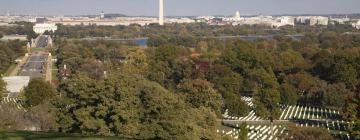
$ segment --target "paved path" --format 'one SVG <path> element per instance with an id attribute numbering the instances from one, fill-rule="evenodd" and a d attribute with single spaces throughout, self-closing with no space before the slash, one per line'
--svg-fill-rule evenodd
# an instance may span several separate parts
<path id="1" fill-rule="evenodd" d="M 248 124 L 249 125 L 268 125 L 272 124 L 270 121 L 270 120 L 253 121 L 248 121 L 234 120 L 221 120 L 223 124 L 229 125 L 233 125 L 234 126 L 238 124 L 238 125 L 244 123 Z M 275 120 L 274 119 L 273 124 L 277 125 L 283 125 L 292 124 L 293 122 L 286 120 Z"/>

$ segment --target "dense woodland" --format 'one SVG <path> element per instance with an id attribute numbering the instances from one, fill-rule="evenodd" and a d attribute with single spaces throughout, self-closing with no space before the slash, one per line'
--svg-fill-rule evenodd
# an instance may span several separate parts
<path id="1" fill-rule="evenodd" d="M 16 59 L 21 56 L 25 54 L 26 50 L 25 46 L 26 42 L 23 42 L 16 40 L 15 41 L 3 42 L 0 41 L 0 73 L 3 74 L 7 70 L 10 65 L 14 64 L 15 60 Z"/>
<path id="2" fill-rule="evenodd" d="M 274 31 L 265 30 L 265 27 L 233 26 L 218 27 L 200 24 L 190 25 L 167 25 L 164 29 L 156 25 L 150 25 L 145 28 L 134 25 L 127 27 L 76 26 L 72 27 L 68 26 L 60 27 L 58 32 L 51 33 L 56 39 L 57 66 L 59 70 L 58 79 L 53 86 L 47 84 L 49 91 L 44 91 L 39 94 L 30 94 L 42 90 L 41 85 L 47 85 L 38 81 L 34 81 L 24 90 L 27 107 L 48 110 L 53 117 L 45 118 L 39 118 L 44 125 L 43 129 L 71 133 L 91 134 L 143 139 L 221 139 L 216 130 L 220 125 L 221 113 L 226 109 L 240 116 L 244 116 L 249 113 L 249 108 L 240 98 L 244 96 L 250 96 L 254 98 L 256 114 L 270 120 L 279 118 L 281 105 L 304 105 L 339 110 L 345 120 L 352 122 L 350 134 L 360 139 L 360 36 L 342 33 L 354 30 L 348 27 L 310 28 L 292 28 L 286 27 L 276 32 L 277 36 L 270 40 L 262 39 L 255 41 L 247 41 L 239 39 L 226 39 L 202 38 L 206 36 L 256 34 L 273 34 Z M 149 36 L 148 48 L 125 45 L 117 42 L 100 40 L 94 41 L 70 41 L 65 38 L 80 38 L 90 36 L 107 36 L 125 38 Z M 334 139 L 325 130 L 319 129 L 315 131 L 295 127 L 290 132 L 296 140 L 305 137 L 309 139 Z M 282 35 L 303 33 L 304 37 L 300 40 L 295 40 Z"/>
<path id="3" fill-rule="evenodd" d="M 8 26 L 0 26 L 0 38 L 5 35 L 27 35 L 27 37 L 30 41 L 31 38 L 36 38 L 37 35 L 36 34 L 33 30 L 34 23 L 22 22 L 16 22 Z"/>

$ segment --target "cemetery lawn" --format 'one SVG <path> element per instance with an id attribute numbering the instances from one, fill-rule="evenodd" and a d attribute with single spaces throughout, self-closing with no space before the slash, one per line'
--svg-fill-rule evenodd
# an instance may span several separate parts
<path id="1" fill-rule="evenodd" d="M 71 134 L 59 133 L 45 132 L 41 132 L 21 131 L 6 131 L 0 130 L 0 139 L 3 140 L 130 140 L 130 139 L 118 137 L 112 137 L 94 136 L 90 136 L 78 134 Z"/>

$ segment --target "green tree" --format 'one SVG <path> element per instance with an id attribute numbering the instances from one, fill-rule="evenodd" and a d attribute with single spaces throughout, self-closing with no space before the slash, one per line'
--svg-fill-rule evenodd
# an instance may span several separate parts
<path id="1" fill-rule="evenodd" d="M 279 88 L 280 88 L 276 78 L 272 71 L 268 72 L 266 70 L 262 69 L 256 69 L 258 70 L 253 70 L 250 76 L 251 79 L 256 82 L 256 87 L 258 90 L 254 95 L 254 101 L 255 109 L 258 114 L 263 117 L 268 117 L 274 119 L 278 118 L 280 114 L 280 102 L 281 100 Z"/>
<path id="2" fill-rule="evenodd" d="M 247 115 L 249 111 L 249 108 L 243 100 L 241 100 L 240 96 L 239 96 L 242 90 L 243 84 L 243 77 L 239 74 L 234 72 L 229 68 L 224 65 L 217 64 L 213 65 L 208 75 L 207 76 L 209 80 L 210 78 L 211 83 L 214 84 L 214 88 L 215 88 L 221 93 L 224 100 L 225 106 L 231 113 L 236 115 L 243 116 Z"/>
<path id="3" fill-rule="evenodd" d="M 55 104 L 57 108 L 57 122 L 59 125 L 59 129 L 65 132 L 76 132 L 86 134 L 113 135 L 137 139 L 220 139 L 219 135 L 215 132 L 220 123 L 216 121 L 216 115 L 208 108 L 203 107 L 193 108 L 186 104 L 180 96 L 169 91 L 158 84 L 137 76 L 112 73 L 108 78 L 101 80 L 94 80 L 82 74 L 76 75 L 60 84 L 62 94 L 64 99 L 58 100 Z"/>
<path id="4" fill-rule="evenodd" d="M 248 137 L 249 129 L 245 127 L 248 125 L 246 123 L 242 123 L 239 128 L 240 130 L 239 139 L 242 140 L 248 140 Z"/>
<path id="5" fill-rule="evenodd" d="M 242 89 L 241 89 L 243 85 L 243 77 L 239 74 L 234 72 L 229 68 L 223 65 L 217 64 L 216 64 L 211 68 L 210 72 L 207 77 L 209 77 L 210 81 L 213 83 L 215 88 L 218 89 L 225 97 L 225 94 L 236 94 L 236 95 L 240 93 Z"/>
<path id="6" fill-rule="evenodd" d="M 285 105 L 296 105 L 300 97 L 299 96 L 297 92 L 299 91 L 292 85 L 286 82 L 285 83 L 281 85 L 281 91 L 280 89 L 281 93 L 280 92 L 281 99 L 281 103 Z"/>
<path id="7" fill-rule="evenodd" d="M 149 56 L 153 59 L 150 63 L 148 78 L 159 83 L 166 88 L 175 89 L 177 84 L 178 84 L 183 80 L 184 76 L 181 71 L 185 68 L 180 64 L 184 63 L 183 57 L 189 56 L 189 54 L 188 50 L 180 47 L 174 46 L 176 45 L 167 44 L 155 49 L 152 55 Z M 186 65 L 187 67 L 190 65 Z"/>
<path id="8" fill-rule="evenodd" d="M 29 82 L 28 86 L 24 89 L 25 103 L 28 107 L 32 107 L 48 101 L 51 99 L 55 96 L 56 96 L 56 91 L 53 86 L 49 83 L 45 82 L 44 80 L 39 78 L 40 79 L 34 79 Z"/>
<path id="9" fill-rule="evenodd" d="M 330 76 L 331 80 L 332 79 L 336 82 L 342 82 L 346 84 L 349 88 L 354 89 L 358 83 L 358 73 L 356 69 L 351 65 L 350 64 L 346 64 L 343 62 L 338 62 L 340 63 L 336 63 L 334 68 L 332 70 L 329 76 Z"/>
<path id="10" fill-rule="evenodd" d="M 289 49 L 290 50 L 282 51 L 278 54 L 275 55 L 275 56 L 277 60 L 275 61 L 276 65 L 275 70 L 279 71 L 290 72 L 297 69 L 306 69 L 307 67 L 307 63 L 300 53 L 293 50 Z"/>
<path id="11" fill-rule="evenodd" d="M 3 98 L 2 99 L 3 95 L 6 91 L 6 84 L 4 80 L 3 82 L 1 75 L 0 78 L 0 102 Z"/>
<path id="12" fill-rule="evenodd" d="M 122 69 L 124 72 L 128 73 L 137 74 L 145 76 L 149 69 L 149 59 L 147 55 L 146 54 L 145 49 L 139 48 L 132 48 L 128 50 L 127 55 L 127 61 L 125 65 Z"/>
<path id="13" fill-rule="evenodd" d="M 187 80 L 183 82 L 183 83 L 179 85 L 179 91 L 183 93 L 186 97 L 186 101 L 190 103 L 193 106 L 197 108 L 204 107 L 208 107 L 210 108 L 219 115 L 221 115 L 221 109 L 223 106 L 223 101 L 220 93 L 213 89 L 212 85 L 208 81 L 199 79 L 194 79 L 196 80 Z"/>
<path id="14" fill-rule="evenodd" d="M 349 128 L 349 132 L 352 137 L 356 139 L 360 139 L 360 96 L 358 93 L 358 95 L 351 97 L 351 98 L 346 104 L 346 106 L 344 106 L 344 112 L 343 114 L 346 119 L 351 122 L 353 122 L 353 124 L 351 124 Z"/>
<path id="15" fill-rule="evenodd" d="M 323 100 L 324 100 L 324 106 L 337 108 L 341 108 L 345 106 L 345 104 L 347 101 L 347 97 L 352 97 L 353 95 L 353 93 L 348 89 L 347 89 L 345 84 L 339 83 L 337 84 L 332 84 L 327 86 L 326 89 L 326 93 Z"/>
<path id="16" fill-rule="evenodd" d="M 230 94 L 226 96 L 224 100 L 225 104 L 225 108 L 229 110 L 230 113 L 239 116 L 244 116 L 248 115 L 248 114 L 250 110 L 248 105 L 243 101 L 239 95 Z"/>
<path id="17" fill-rule="evenodd" d="M 254 103 L 256 111 L 256 113 L 263 117 L 267 117 L 270 119 L 277 119 L 280 115 L 280 105 L 279 107 L 280 99 L 280 95 L 278 90 L 266 88 L 261 90 L 256 94 L 254 98 Z"/>
<path id="18" fill-rule="evenodd" d="M 350 132 L 351 136 L 355 138 L 356 139 L 360 139 L 360 123 L 359 119 L 360 121 L 359 117 L 350 128 Z"/>

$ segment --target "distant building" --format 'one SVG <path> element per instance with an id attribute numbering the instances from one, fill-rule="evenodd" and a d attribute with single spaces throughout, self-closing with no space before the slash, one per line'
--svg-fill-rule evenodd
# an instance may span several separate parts
<path id="1" fill-rule="evenodd" d="M 102 11 L 100 15 L 100 19 L 104 19 L 105 17 L 105 13 Z"/>
<path id="2" fill-rule="evenodd" d="M 295 26 L 295 21 L 293 17 L 287 16 L 283 16 L 278 18 L 274 21 L 276 22 L 273 22 L 272 26 L 274 27 L 289 26 Z"/>
<path id="3" fill-rule="evenodd" d="M 45 23 L 41 23 L 39 24 L 35 24 L 34 28 L 33 26 L 33 31 L 38 34 L 41 34 L 45 32 L 46 31 L 51 31 L 55 32 L 57 30 L 57 26 L 55 24 Z"/>
<path id="4" fill-rule="evenodd" d="M 352 24 L 353 27 L 357 29 L 360 29 L 360 18 L 358 21 Z"/>
<path id="5" fill-rule="evenodd" d="M 329 18 L 327 17 L 322 17 L 318 19 L 318 21 L 317 25 L 322 25 L 327 26 L 329 23 Z"/>
<path id="6" fill-rule="evenodd" d="M 194 23 L 195 21 L 195 20 L 188 18 L 169 18 L 165 20 L 167 23 Z"/>
<path id="7" fill-rule="evenodd" d="M 241 20 L 240 12 L 238 11 L 235 13 L 234 20 L 237 21 Z"/>
<path id="8" fill-rule="evenodd" d="M 328 17 L 318 16 L 304 16 L 300 17 L 297 17 L 296 19 L 296 23 L 299 24 L 312 26 L 319 25 L 327 26 L 329 23 L 329 19 Z"/>
<path id="9" fill-rule="evenodd" d="M 335 23 L 340 24 L 344 24 L 350 21 L 350 18 L 347 17 L 343 18 L 332 18 L 331 16 L 330 21 L 334 24 Z"/>
<path id="10" fill-rule="evenodd" d="M 259 16 L 247 18 L 242 19 L 244 20 L 238 21 L 233 23 L 233 25 L 261 25 L 272 26 L 274 25 L 274 21 L 272 16 L 260 16 L 262 15 Z"/>
<path id="11" fill-rule="evenodd" d="M 32 17 L 34 18 L 29 18 L 29 22 L 34 23 L 36 23 L 37 22 L 36 17 Z"/>

